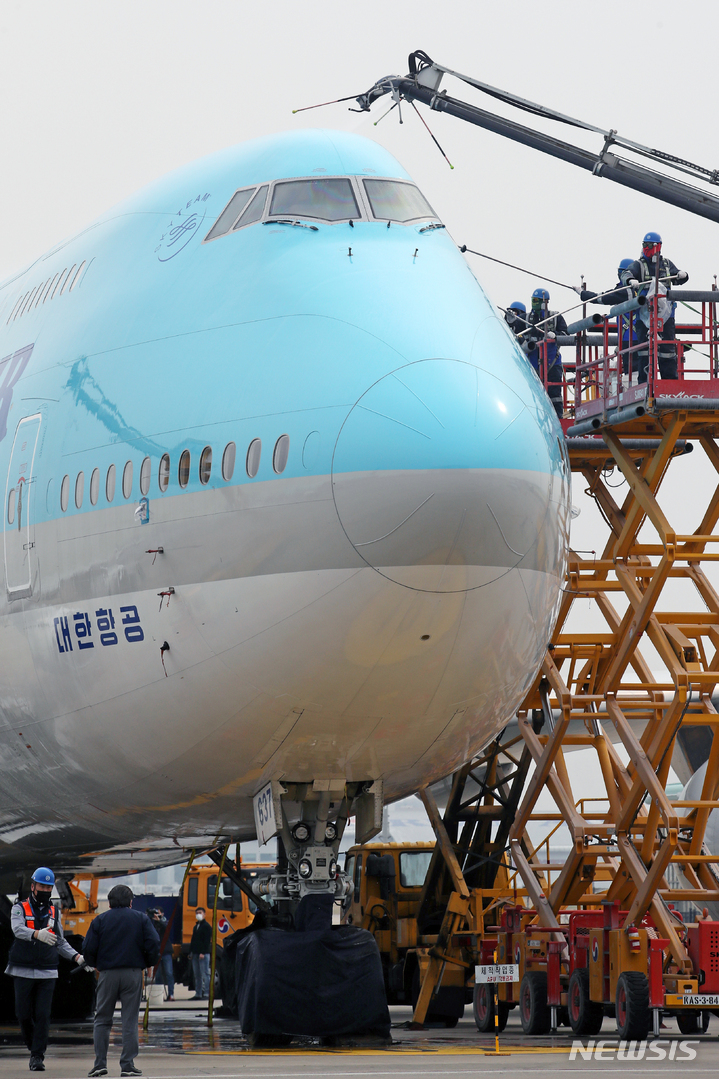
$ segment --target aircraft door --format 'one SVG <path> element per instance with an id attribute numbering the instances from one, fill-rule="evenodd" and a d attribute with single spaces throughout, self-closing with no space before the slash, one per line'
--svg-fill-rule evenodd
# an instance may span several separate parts
<path id="1" fill-rule="evenodd" d="M 31 595 L 34 563 L 34 521 L 33 516 L 36 482 L 34 472 L 35 458 L 42 417 L 40 413 L 20 420 L 15 433 L 6 485 L 4 515 L 4 541 L 6 584 L 10 598 L 22 598 Z"/>

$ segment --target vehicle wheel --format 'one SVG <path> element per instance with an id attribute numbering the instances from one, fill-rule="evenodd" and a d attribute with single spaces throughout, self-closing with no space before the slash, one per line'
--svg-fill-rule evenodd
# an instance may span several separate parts
<path id="1" fill-rule="evenodd" d="M 598 1034 L 601 1028 L 603 1020 L 603 1008 L 601 1004 L 591 1001 L 589 993 L 589 971 L 585 968 L 574 969 L 569 981 L 568 992 L 568 1001 L 569 1023 L 574 1034 L 578 1036 Z"/>
<path id="2" fill-rule="evenodd" d="M 549 1032 L 551 1023 L 550 1009 L 547 1000 L 547 976 L 545 972 L 533 971 L 525 974 L 520 985 L 520 995 L 519 1004 L 521 1025 L 524 1033 L 541 1035 Z"/>
<path id="3" fill-rule="evenodd" d="M 681 1011 L 676 1013 L 677 1024 L 681 1033 L 685 1035 L 690 1035 L 704 1033 L 708 1030 L 710 1015 L 709 1011 Z"/>
<path id="4" fill-rule="evenodd" d="M 617 983 L 616 998 L 616 1023 L 619 1036 L 621 1040 L 645 1040 L 651 1028 L 651 1014 L 649 1003 L 648 979 L 644 974 L 634 971 L 621 973 Z"/>
<path id="5" fill-rule="evenodd" d="M 504 1001 L 499 1001 L 498 1022 L 495 1028 L 495 997 L 491 986 L 486 984 L 479 984 L 474 987 L 472 1000 L 474 1020 L 478 1030 L 484 1033 L 491 1033 L 496 1030 L 501 1033 L 506 1026 L 510 1009 L 509 1004 Z"/>

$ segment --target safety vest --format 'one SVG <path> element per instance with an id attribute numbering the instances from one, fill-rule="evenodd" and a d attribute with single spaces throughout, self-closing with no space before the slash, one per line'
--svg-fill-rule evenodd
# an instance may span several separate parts
<path id="1" fill-rule="evenodd" d="M 650 281 L 655 278 L 656 270 L 654 266 L 642 255 L 637 261 L 641 271 L 641 282 Z M 666 259 L 660 255 L 659 258 L 659 276 L 662 278 L 670 276 L 671 272 Z"/>
<path id="2" fill-rule="evenodd" d="M 561 357 L 559 353 L 559 347 L 555 341 L 546 341 L 544 353 L 548 369 L 553 366 L 561 363 Z M 537 320 L 543 322 L 538 331 L 546 333 L 551 332 L 556 334 L 557 320 L 558 316 L 558 312 L 547 311 L 541 318 Z M 532 355 L 537 358 L 530 361 L 535 368 L 538 369 L 539 357 L 539 349 Z M 529 322 L 530 326 L 535 324 Z"/>
<path id="3" fill-rule="evenodd" d="M 26 940 L 15 938 L 9 952 L 8 960 L 11 965 L 32 969 L 48 970 L 57 968 L 59 964 L 58 948 L 54 945 L 49 945 L 36 939 Z M 44 922 L 43 926 L 36 923 L 36 918 L 29 899 L 19 903 L 23 911 L 26 926 L 33 931 L 40 928 L 48 928 L 57 933 L 57 913 L 54 904 L 50 905 L 47 919 L 39 918 L 37 922 Z"/>

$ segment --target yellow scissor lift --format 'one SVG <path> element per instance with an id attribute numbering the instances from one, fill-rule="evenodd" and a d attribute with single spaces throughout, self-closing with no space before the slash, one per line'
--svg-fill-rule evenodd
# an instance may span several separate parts
<path id="1" fill-rule="evenodd" d="M 458 839 L 452 845 L 452 797 L 443 823 L 425 794 L 425 802 L 438 839 L 435 862 L 442 858 L 452 885 L 444 889 L 444 917 L 437 943 L 429 946 L 414 1021 L 422 1022 L 447 964 L 464 963 L 470 985 L 473 963 L 517 961 L 522 982 L 499 987 L 498 1013 L 518 1004 L 524 1030 L 538 1034 L 555 1027 L 564 1008 L 575 1033 L 593 1033 L 612 1006 L 621 1036 L 644 1037 L 652 1024 L 657 1034 L 662 1010 L 674 1013 L 684 1033 L 700 1029 L 705 1014 L 719 1010 L 719 922 L 709 921 L 704 908 L 719 901 L 719 852 L 706 849 L 705 832 L 710 813 L 719 806 L 719 716 L 711 700 L 719 679 L 719 596 L 704 567 L 719 558 L 719 378 L 715 295 L 702 299 L 701 322 L 678 327 L 678 379 L 661 379 L 656 301 L 650 301 L 649 380 L 639 385 L 623 370 L 622 359 L 640 350 L 631 340 L 623 353 L 578 341 L 573 407 L 581 422 L 563 421 L 572 473 L 582 477 L 607 526 L 606 542 L 597 557 L 571 551 L 557 626 L 541 670 L 518 716 L 519 734 L 535 765 L 508 831 L 509 868 L 500 887 L 478 904 L 460 869 L 468 851 Z M 662 506 L 661 485 L 674 458 L 700 446 L 716 476 L 708 490 L 691 492 L 693 512 L 700 497 L 704 516 L 693 533 L 682 524 L 683 505 L 671 511 Z M 711 732 L 708 763 L 699 798 L 686 802 L 669 798 L 665 790 L 676 740 L 692 726 Z M 530 844 L 527 831 L 539 799 L 546 788 L 570 834 L 570 853 L 563 865 L 548 864 Z M 605 798 L 586 802 L 572 788 L 564 754 L 570 747 L 594 751 L 605 788 Z M 682 335 L 708 348 L 707 364 L 690 371 Z M 671 904 L 689 900 L 699 916 L 686 926 Z M 602 615 L 600 631 L 586 630 L 597 618 L 582 618 L 581 605 L 592 603 Z M 501 804 L 489 794 L 478 813 L 502 819 Z M 608 475 L 627 481 L 623 501 L 617 501 Z M 462 804 L 463 775 L 457 773 L 454 804 Z M 437 897 L 437 868 L 427 881 Z M 485 995 L 483 1016 L 495 1004 Z M 606 321 L 602 331 L 608 344 L 611 327 Z"/>

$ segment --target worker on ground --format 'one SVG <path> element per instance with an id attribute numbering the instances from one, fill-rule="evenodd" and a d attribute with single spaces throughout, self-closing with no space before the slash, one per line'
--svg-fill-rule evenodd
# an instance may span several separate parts
<path id="1" fill-rule="evenodd" d="M 529 341 L 537 343 L 538 349 L 529 353 L 530 362 L 544 383 L 544 366 L 547 370 L 546 383 L 548 393 L 558 417 L 562 419 L 563 411 L 562 389 L 563 379 L 563 370 L 559 348 L 556 342 L 557 336 L 567 335 L 568 331 L 564 317 L 560 314 L 549 310 L 549 292 L 543 288 L 536 288 L 532 294 L 531 309 L 528 319 L 529 329 L 528 335 Z"/>
<path id="2" fill-rule="evenodd" d="M 114 1009 L 119 999 L 122 1012 L 122 1047 L 120 1059 L 121 1076 L 139 1076 L 143 1073 L 133 1064 L 138 1053 L 138 1020 L 144 969 L 155 965 L 159 961 L 160 941 L 152 922 L 145 913 L 131 909 L 133 891 L 125 885 L 115 885 L 108 894 L 110 908 L 92 921 L 84 943 L 84 955 L 99 971 L 96 999 L 94 1025 L 95 1062 L 89 1077 L 107 1076 L 107 1059 Z"/>
<path id="3" fill-rule="evenodd" d="M 160 945 L 161 949 L 160 962 L 163 978 L 167 991 L 167 1001 L 174 1001 L 174 979 L 173 956 L 173 946 L 168 933 L 166 941 L 165 939 L 168 923 L 162 911 L 163 910 L 151 908 L 146 911 L 151 919 L 160 939 Z"/>
<path id="4" fill-rule="evenodd" d="M 195 1000 L 205 999 L 209 996 L 210 953 L 212 942 L 212 929 L 205 919 L 205 911 L 204 907 L 198 907 L 195 912 L 196 920 L 191 937 L 190 948 L 195 990 Z"/>
<path id="5" fill-rule="evenodd" d="M 632 289 L 623 283 L 622 276 L 633 264 L 634 260 L 627 258 L 620 260 L 617 272 L 618 280 L 613 289 L 604 293 L 597 293 L 587 289 L 583 286 L 572 286 L 584 302 L 592 302 L 613 307 L 632 299 L 634 294 Z M 628 349 L 632 345 L 637 345 L 637 331 L 638 311 L 632 311 L 620 316 L 618 320 L 618 338 L 620 350 Z M 639 365 L 636 353 L 623 355 L 623 370 L 626 375 L 629 371 L 630 354 L 632 360 L 631 371 L 639 371 Z"/>
<path id="6" fill-rule="evenodd" d="M 17 900 L 11 909 L 11 928 L 15 939 L 10 948 L 6 973 L 14 979 L 15 1010 L 23 1038 L 30 1052 L 29 1068 L 33 1071 L 45 1071 L 44 1057 L 47 1046 L 52 999 L 57 978 L 60 955 L 85 967 L 85 959 L 65 940 L 58 908 L 50 901 L 55 879 L 52 869 L 41 867 L 32 874 L 29 898 L 23 901 Z"/>
<path id="7" fill-rule="evenodd" d="M 650 301 L 655 294 L 657 266 L 659 270 L 658 335 L 660 339 L 658 360 L 660 377 L 664 379 L 677 379 L 677 357 L 675 344 L 664 344 L 675 341 L 675 322 L 674 313 L 677 305 L 666 298 L 666 292 L 672 285 L 683 284 L 688 280 L 688 273 L 677 269 L 675 264 L 661 255 L 662 237 L 656 232 L 648 232 L 643 239 L 642 255 L 622 272 L 622 282 L 632 288 L 635 294 L 646 295 L 648 303 L 641 309 L 637 323 L 637 342 L 641 344 L 648 341 L 651 308 Z M 639 360 L 639 383 L 647 382 L 649 353 L 648 347 L 637 353 Z"/>

